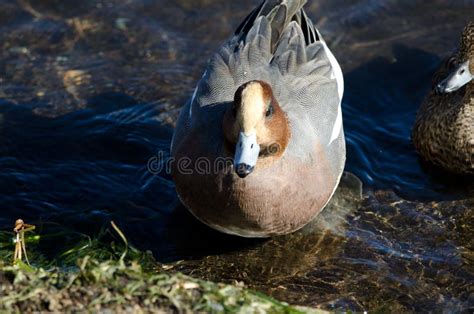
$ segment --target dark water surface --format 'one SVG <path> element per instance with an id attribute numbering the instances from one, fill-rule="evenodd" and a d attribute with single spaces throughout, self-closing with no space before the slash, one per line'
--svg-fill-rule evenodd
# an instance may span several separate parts
<path id="1" fill-rule="evenodd" d="M 167 157 L 174 123 L 180 107 L 192 92 L 208 58 L 259 1 L 176 0 L 94 1 L 49 0 L 0 1 L 0 229 L 9 231 L 16 217 L 38 225 L 41 232 L 48 233 L 49 224 L 57 223 L 65 228 L 92 235 L 114 218 L 137 247 L 151 250 L 161 262 L 175 262 L 173 268 L 199 277 L 220 281 L 243 281 L 251 287 L 296 304 L 355 310 L 374 309 L 398 311 L 466 311 L 474 306 L 474 185 L 472 180 L 451 178 L 421 166 L 410 141 L 410 131 L 417 108 L 430 87 L 431 78 L 439 63 L 455 49 L 463 26 L 474 17 L 474 1 L 358 0 L 312 0 L 308 5 L 308 12 L 321 30 L 345 72 L 346 92 L 343 104 L 345 129 L 348 147 L 347 171 L 354 173 L 364 183 L 363 196 L 358 179 L 347 175 L 337 196 L 323 216 L 300 233 L 267 241 L 241 240 L 214 232 L 197 222 L 179 205 L 170 176 L 162 171 L 157 176 L 148 170 L 147 162 L 162 151 Z"/>

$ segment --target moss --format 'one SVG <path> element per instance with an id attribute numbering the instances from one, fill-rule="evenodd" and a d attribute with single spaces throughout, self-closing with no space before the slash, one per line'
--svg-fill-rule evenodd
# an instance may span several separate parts
<path id="1" fill-rule="evenodd" d="M 0 310 L 11 310 L 19 312 L 30 311 L 73 311 L 81 310 L 94 311 L 108 309 L 115 311 L 143 311 L 160 310 L 174 312 L 207 312 L 254 313 L 258 312 L 277 313 L 301 313 L 311 311 L 307 309 L 294 308 L 257 292 L 248 290 L 241 286 L 224 285 L 196 279 L 180 274 L 171 275 L 155 270 L 146 270 L 137 262 L 126 263 L 122 260 L 99 261 L 86 256 L 79 260 L 76 267 L 67 271 L 58 268 L 48 269 L 31 269 L 19 266 L 0 266 Z"/>
<path id="2" fill-rule="evenodd" d="M 113 227 L 105 230 L 93 239 L 83 235 L 72 235 L 65 230 L 49 235 L 32 234 L 26 239 L 28 252 L 32 266 L 20 262 L 12 267 L 13 233 L 0 232 L 0 311 L 30 312 L 35 311 L 96 311 L 109 310 L 121 312 L 145 312 L 161 310 L 166 312 L 247 313 L 319 313 L 319 311 L 306 308 L 293 307 L 258 292 L 247 289 L 241 284 L 231 285 L 219 284 L 197 279 L 181 274 L 170 274 L 165 272 L 162 267 L 149 252 L 142 252 L 129 246 L 127 240 L 118 228 Z M 58 241 L 67 238 L 78 241 L 69 246 L 58 246 L 50 260 L 41 251 L 41 243 Z"/>

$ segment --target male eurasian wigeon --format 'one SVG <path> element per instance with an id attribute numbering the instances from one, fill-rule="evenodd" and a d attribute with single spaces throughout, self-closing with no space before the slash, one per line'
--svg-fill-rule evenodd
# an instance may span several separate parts
<path id="1" fill-rule="evenodd" d="M 346 156 L 341 107 L 344 85 L 341 68 L 318 31 L 303 9 L 306 0 L 265 0 L 247 16 L 232 36 L 211 59 L 190 100 L 182 109 L 172 140 L 171 153 L 174 160 L 172 173 L 180 199 L 184 204 L 200 221 L 221 232 L 247 237 L 267 237 L 290 233 L 301 228 L 321 212 L 332 196 L 342 175 Z"/>

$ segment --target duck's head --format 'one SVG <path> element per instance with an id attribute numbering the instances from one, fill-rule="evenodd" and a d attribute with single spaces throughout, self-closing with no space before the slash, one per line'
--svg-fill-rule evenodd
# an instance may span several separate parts
<path id="1" fill-rule="evenodd" d="M 474 79 L 474 22 L 471 22 L 464 30 L 461 40 L 460 51 L 457 60 L 457 65 L 443 81 L 437 85 L 438 92 L 445 93 L 454 92 L 470 82 Z"/>
<path id="2" fill-rule="evenodd" d="M 280 158 L 287 147 L 290 135 L 290 130 L 287 118 L 274 96 L 272 89 L 269 84 L 262 81 L 251 81 L 244 84 L 238 88 L 235 94 L 233 104 L 229 107 L 224 116 L 223 123 L 223 128 L 226 145 L 230 151 L 234 152 L 234 169 L 239 177 L 244 178 L 253 172 L 259 159 L 272 158 Z"/>

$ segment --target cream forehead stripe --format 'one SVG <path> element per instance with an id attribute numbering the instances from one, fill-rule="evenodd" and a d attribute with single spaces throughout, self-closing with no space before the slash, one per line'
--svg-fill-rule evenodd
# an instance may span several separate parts
<path id="1" fill-rule="evenodd" d="M 245 87 L 242 92 L 241 105 L 241 110 L 238 116 L 239 122 L 241 126 L 242 130 L 246 136 L 248 136 L 255 132 L 255 128 L 258 123 L 261 119 L 264 111 L 265 106 L 263 94 L 263 89 L 261 84 L 254 82 Z"/>

